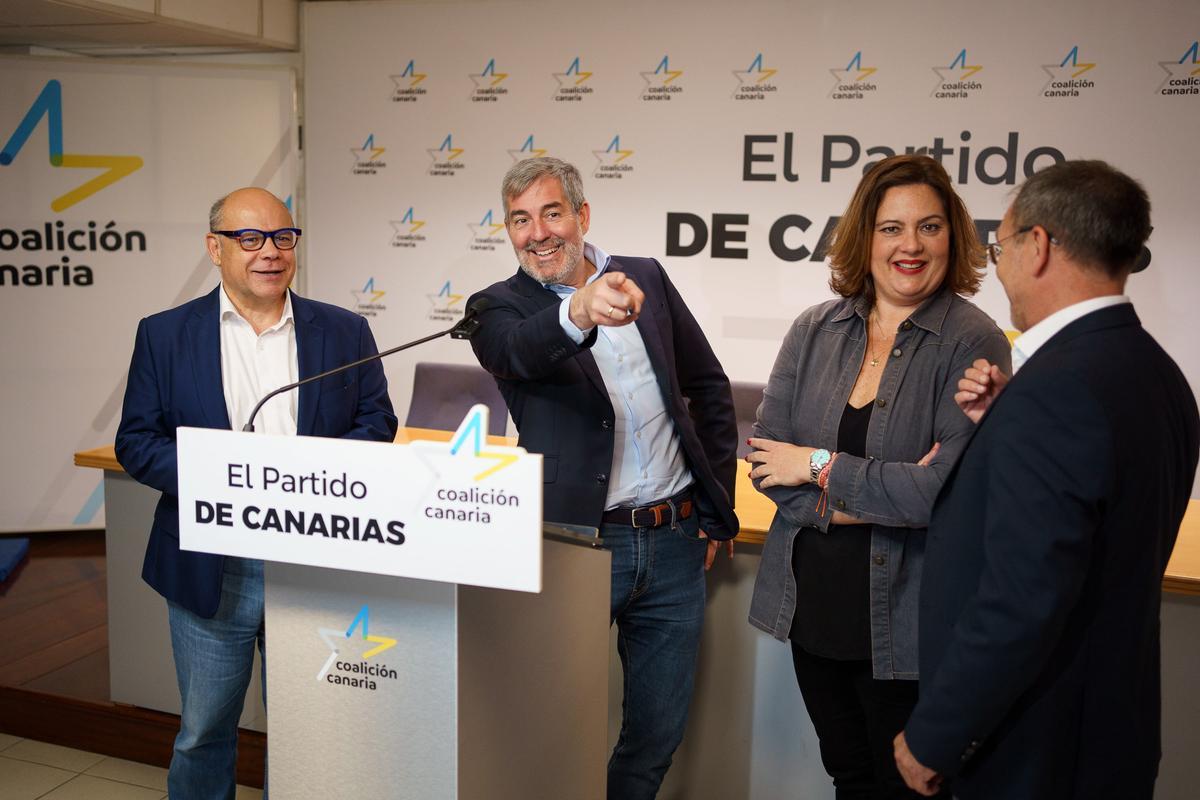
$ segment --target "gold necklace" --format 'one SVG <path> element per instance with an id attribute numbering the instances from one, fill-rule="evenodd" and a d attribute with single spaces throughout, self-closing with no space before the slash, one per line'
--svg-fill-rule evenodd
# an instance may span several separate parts
<path id="1" fill-rule="evenodd" d="M 885 343 L 881 353 L 878 355 L 871 353 L 870 344 L 870 335 L 868 329 L 868 353 L 871 357 L 870 364 L 871 367 L 877 367 L 881 358 L 886 354 L 887 347 L 886 338 L 877 317 L 873 313 L 869 315 L 869 319 L 874 321 L 876 328 L 879 332 L 879 341 Z"/>

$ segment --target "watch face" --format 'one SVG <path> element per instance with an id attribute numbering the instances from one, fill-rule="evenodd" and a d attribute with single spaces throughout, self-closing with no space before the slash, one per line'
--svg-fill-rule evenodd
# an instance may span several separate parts
<path id="1" fill-rule="evenodd" d="M 818 470 L 826 465 L 831 458 L 831 453 L 827 450 L 823 449 L 819 449 L 814 451 L 810 457 L 810 465 Z"/>

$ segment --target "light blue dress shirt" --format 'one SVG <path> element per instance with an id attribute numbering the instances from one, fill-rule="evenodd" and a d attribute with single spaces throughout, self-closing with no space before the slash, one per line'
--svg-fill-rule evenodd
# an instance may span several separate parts
<path id="1" fill-rule="evenodd" d="M 606 387 L 615 414 L 614 453 L 605 510 L 623 506 L 641 506 L 675 495 L 693 483 L 693 477 L 687 466 L 678 434 L 668 413 L 643 341 L 636 324 L 617 327 L 600 326 L 596 342 L 591 350 Z M 575 287 L 550 283 L 546 288 L 562 298 L 559 314 L 560 323 L 565 333 L 578 344 L 582 343 L 592 329 L 581 330 L 569 319 L 569 303 Z M 584 243 L 584 256 L 597 267 L 586 283 L 597 280 L 609 267 L 612 257 L 594 245 Z"/>

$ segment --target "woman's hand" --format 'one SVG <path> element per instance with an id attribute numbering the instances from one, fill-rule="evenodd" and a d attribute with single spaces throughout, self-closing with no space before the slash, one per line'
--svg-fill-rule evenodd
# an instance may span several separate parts
<path id="1" fill-rule="evenodd" d="M 755 480 L 762 479 L 757 488 L 763 489 L 775 486 L 796 486 L 811 482 L 810 457 L 816 448 L 799 446 L 760 438 L 748 438 L 747 443 L 755 449 L 744 458 L 752 465 L 750 477 Z"/>

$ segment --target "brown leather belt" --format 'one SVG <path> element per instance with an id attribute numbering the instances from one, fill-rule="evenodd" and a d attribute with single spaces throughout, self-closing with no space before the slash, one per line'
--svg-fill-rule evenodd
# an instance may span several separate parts
<path id="1" fill-rule="evenodd" d="M 653 504 L 637 507 L 620 507 L 606 511 L 602 514 L 602 522 L 606 524 L 615 524 L 631 526 L 637 528 L 654 528 L 689 518 L 693 512 L 694 504 L 691 498 L 691 490 L 688 489 L 669 499 Z M 672 504 L 674 508 L 674 516 L 672 512 Z"/>

